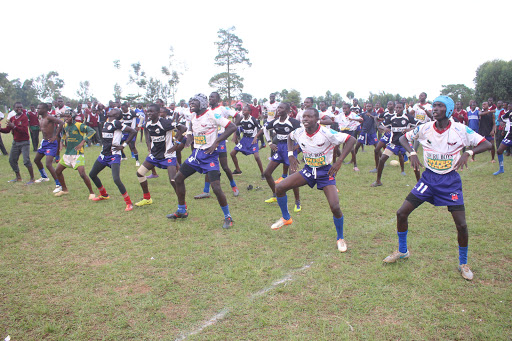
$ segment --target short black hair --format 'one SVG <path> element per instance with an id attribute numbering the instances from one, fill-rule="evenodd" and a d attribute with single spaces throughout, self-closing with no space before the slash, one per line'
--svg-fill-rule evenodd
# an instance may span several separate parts
<path id="1" fill-rule="evenodd" d="M 43 102 L 42 102 L 38 104 L 39 107 L 39 105 L 43 106 L 44 110 L 48 111 L 49 109 L 48 104 Z"/>
<path id="2" fill-rule="evenodd" d="M 309 111 L 314 111 L 315 116 L 318 118 L 319 118 L 319 113 L 317 109 L 312 107 L 305 109 L 304 112 Z"/>
<path id="3" fill-rule="evenodd" d="M 160 106 L 158 104 L 154 103 L 153 103 L 149 105 L 148 108 L 149 109 L 153 107 L 154 108 L 156 108 L 156 111 L 159 112 L 160 108 Z"/>

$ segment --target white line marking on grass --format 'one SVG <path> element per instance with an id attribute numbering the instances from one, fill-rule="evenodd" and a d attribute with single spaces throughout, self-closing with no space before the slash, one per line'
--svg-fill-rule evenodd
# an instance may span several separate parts
<path id="1" fill-rule="evenodd" d="M 216 314 L 211 318 L 203 323 L 195 329 L 187 333 L 183 333 L 174 340 L 179 341 L 184 340 L 190 336 L 198 334 L 206 328 L 215 324 L 225 318 L 228 313 L 234 309 L 232 308 L 226 307 Z M 302 267 L 291 271 L 286 275 L 282 278 L 278 280 L 273 282 L 270 286 L 264 288 L 256 292 L 249 297 L 251 301 L 257 298 L 274 289 L 278 286 L 284 283 L 288 282 L 293 281 L 293 275 L 298 272 L 301 272 L 310 268 L 313 263 L 314 262 L 310 262 Z"/>

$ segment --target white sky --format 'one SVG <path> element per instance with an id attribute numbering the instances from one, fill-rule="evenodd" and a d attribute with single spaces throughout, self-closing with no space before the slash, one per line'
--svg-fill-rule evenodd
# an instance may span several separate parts
<path id="1" fill-rule="evenodd" d="M 186 62 L 188 70 L 183 74 L 176 99 L 187 99 L 197 92 L 210 93 L 208 81 L 214 74 L 223 71 L 215 66 L 217 30 L 236 26 L 235 33 L 243 40 L 253 66 L 238 73 L 245 78 L 244 91 L 258 98 L 268 97 L 269 92 L 295 88 L 303 97 L 324 95 L 327 90 L 344 95 L 350 90 L 359 98 L 383 91 L 412 97 L 425 90 L 431 100 L 438 95 L 443 84 L 462 83 L 473 88 L 476 68 L 485 61 L 496 59 L 511 60 L 512 46 L 507 39 L 512 31 L 508 17 L 512 9 L 512 1 L 400 1 L 322 1 L 227 1 L 130 1 L 30 1 L 3 1 L 0 5 L 2 32 L 0 59 L 0 72 L 9 73 L 9 79 L 20 78 L 24 80 L 54 70 L 67 82 L 62 94 L 74 98 L 80 81 L 90 80 L 92 93 L 103 103 L 112 98 L 114 83 L 119 82 L 123 88 L 123 95 L 137 92 L 127 85 L 130 64 L 140 61 L 147 74 L 160 77 L 160 68 L 167 63 L 169 46 L 174 46 L 176 57 Z M 115 70 L 112 63 L 118 58 L 121 62 L 122 70 Z"/>

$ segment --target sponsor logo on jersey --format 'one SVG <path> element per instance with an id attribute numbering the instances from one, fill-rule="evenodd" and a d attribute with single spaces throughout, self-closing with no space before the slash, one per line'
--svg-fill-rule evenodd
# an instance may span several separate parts
<path id="1" fill-rule="evenodd" d="M 471 134 L 475 133 L 474 130 L 473 130 L 468 126 L 464 127 L 466 128 L 466 132 L 469 134 Z"/>
<path id="2" fill-rule="evenodd" d="M 220 119 L 221 117 L 222 116 L 218 113 L 217 113 L 213 116 L 217 119 Z"/>

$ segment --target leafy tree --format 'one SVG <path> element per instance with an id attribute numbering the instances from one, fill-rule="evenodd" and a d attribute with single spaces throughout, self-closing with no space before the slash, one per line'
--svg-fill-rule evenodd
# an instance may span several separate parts
<path id="1" fill-rule="evenodd" d="M 120 101 L 122 96 L 122 88 L 117 82 L 114 86 L 114 91 L 113 95 L 116 101 Z"/>
<path id="2" fill-rule="evenodd" d="M 243 40 L 234 34 L 235 26 L 227 29 L 220 29 L 218 32 L 219 41 L 215 42 L 218 50 L 218 54 L 215 58 L 215 64 L 219 66 L 224 67 L 226 71 L 213 76 L 208 83 L 212 87 L 221 87 L 222 89 L 218 88 L 218 93 L 225 92 L 230 103 L 234 93 L 241 93 L 243 86 L 243 78 L 235 72 L 237 67 L 243 64 L 251 66 L 250 60 L 247 56 L 248 50 L 242 47 Z"/>
<path id="3" fill-rule="evenodd" d="M 351 100 L 353 99 L 355 95 L 354 96 L 354 92 L 350 91 L 348 91 L 346 95 L 346 97 L 350 99 Z"/>
<path id="4" fill-rule="evenodd" d="M 285 101 L 286 101 L 286 98 L 289 92 L 287 91 L 289 90 L 283 89 L 280 93 L 280 100 Z"/>
<path id="5" fill-rule="evenodd" d="M 41 101 L 47 101 L 55 99 L 61 95 L 61 90 L 64 86 L 64 81 L 59 77 L 59 73 L 55 71 L 51 71 L 46 74 L 42 74 L 36 78 L 32 84 L 37 94 L 38 99 Z"/>
<path id="6" fill-rule="evenodd" d="M 13 100 L 15 92 L 15 87 L 11 81 L 9 81 L 7 73 L 0 73 L 0 104 L 4 106 L 13 106 L 14 102 Z"/>
<path id="7" fill-rule="evenodd" d="M 78 96 L 80 101 L 84 102 L 91 101 L 93 96 L 92 95 L 90 92 L 90 82 L 86 80 L 87 81 L 82 81 L 79 84 L 79 88 L 76 92 L 77 96 Z"/>
<path id="8" fill-rule="evenodd" d="M 251 94 L 245 93 L 241 93 L 240 96 L 240 100 L 246 103 L 251 103 L 252 101 L 253 96 Z"/>
<path id="9" fill-rule="evenodd" d="M 285 98 L 284 99 L 285 102 L 293 103 L 297 106 L 300 106 L 301 102 L 301 97 L 300 92 L 294 89 L 292 89 L 288 92 L 287 90 L 287 94 Z"/>
<path id="10" fill-rule="evenodd" d="M 442 85 L 442 89 L 440 93 L 442 95 L 446 95 L 453 99 L 455 102 L 460 101 L 462 102 L 463 108 L 470 104 L 469 103 L 470 100 L 474 99 L 475 95 L 475 90 L 470 88 L 463 84 L 450 84 L 448 85 Z"/>
<path id="11" fill-rule="evenodd" d="M 176 101 L 175 97 L 178 87 L 179 82 L 180 84 L 180 76 L 182 76 L 184 71 L 186 71 L 186 66 L 175 58 L 173 45 L 170 48 L 169 61 L 168 66 L 163 66 L 161 70 L 164 75 L 166 76 L 167 80 L 166 80 L 168 85 L 172 102 Z"/>
<path id="12" fill-rule="evenodd" d="M 496 100 L 512 100 L 512 61 L 494 60 L 483 63 L 476 69 L 476 76 L 474 80 L 475 84 L 475 92 L 477 101 L 480 103 L 486 100 L 490 97 L 492 97 Z"/>
<path id="13" fill-rule="evenodd" d="M 226 97 L 230 104 L 231 101 L 231 96 L 241 93 L 243 89 L 243 82 L 244 78 L 241 77 L 236 74 L 232 73 L 229 76 L 227 72 L 223 72 L 212 77 L 209 82 L 209 85 L 217 89 L 217 91 L 221 97 Z"/>

